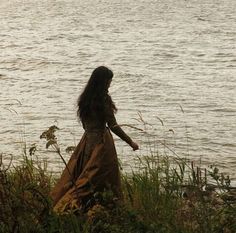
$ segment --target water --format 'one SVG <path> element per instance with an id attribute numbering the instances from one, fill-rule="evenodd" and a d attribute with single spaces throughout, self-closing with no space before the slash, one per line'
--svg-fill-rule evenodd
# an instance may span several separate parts
<path id="1" fill-rule="evenodd" d="M 166 139 L 168 146 L 182 157 L 188 157 L 192 160 L 200 160 L 205 164 L 217 164 L 225 172 L 236 178 L 236 159 L 235 155 L 236 141 L 236 24 L 236 0 L 230 0 L 107 0 L 49 0 L 45 1 L 27 0 L 0 0 L 0 84 L 1 88 L 0 99 L 0 129 L 1 145 L 0 153 L 4 153 L 4 160 L 7 161 L 12 153 L 15 161 L 21 160 L 22 141 L 26 141 L 28 147 L 33 143 L 37 143 L 39 150 L 44 150 L 44 143 L 38 136 L 49 126 L 55 124 L 62 129 L 58 133 L 59 141 L 63 150 L 68 146 L 78 143 L 83 131 L 76 118 L 76 101 L 93 69 L 100 65 L 105 65 L 111 68 L 115 73 L 110 92 L 119 110 L 116 118 L 120 124 L 129 124 L 144 129 L 144 124 L 137 120 L 139 110 L 144 120 L 153 126 L 145 125 L 150 134 L 156 133 L 155 137 L 149 138 L 140 131 L 124 126 L 125 131 L 141 145 L 141 151 L 133 153 L 125 143 L 115 137 L 119 157 L 127 168 L 132 167 L 132 159 L 141 154 L 146 154 L 153 144 L 161 152 L 172 153 L 157 141 Z M 41 159 L 47 159 L 53 170 L 63 166 L 55 153 L 38 153 Z M 65 154 L 67 160 L 70 156 Z"/>

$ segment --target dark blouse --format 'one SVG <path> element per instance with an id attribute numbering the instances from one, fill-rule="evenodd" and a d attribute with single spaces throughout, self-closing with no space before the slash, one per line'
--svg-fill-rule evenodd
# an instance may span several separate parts
<path id="1" fill-rule="evenodd" d="M 109 100 L 106 100 L 105 103 L 105 118 L 103 121 L 99 120 L 95 113 L 88 119 L 87 119 L 83 122 L 83 126 L 85 130 L 86 133 L 91 134 L 95 133 L 104 132 L 104 131 L 106 128 L 108 126 L 110 130 L 124 141 L 129 144 L 131 144 L 132 140 L 131 139 L 122 129 L 117 123 L 116 119 L 114 115 L 114 112 L 109 103 Z"/>

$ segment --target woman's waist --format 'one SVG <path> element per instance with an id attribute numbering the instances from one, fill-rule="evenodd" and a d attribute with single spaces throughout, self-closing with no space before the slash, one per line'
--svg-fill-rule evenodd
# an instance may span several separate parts
<path id="1" fill-rule="evenodd" d="M 84 128 L 86 134 L 101 134 L 105 133 L 108 129 L 109 128 L 105 127 L 103 128 Z"/>
<path id="2" fill-rule="evenodd" d="M 88 145 L 92 145 L 97 144 L 104 142 L 105 138 L 109 131 L 109 129 L 105 127 L 106 128 L 100 129 L 93 129 L 85 130 L 85 135 L 87 142 Z"/>

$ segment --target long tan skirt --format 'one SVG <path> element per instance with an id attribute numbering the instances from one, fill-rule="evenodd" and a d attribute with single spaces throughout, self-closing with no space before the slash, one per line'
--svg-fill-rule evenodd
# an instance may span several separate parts
<path id="1" fill-rule="evenodd" d="M 122 198 L 120 176 L 117 155 L 113 138 L 109 130 L 107 128 L 104 132 L 100 132 L 100 134 L 93 134 L 85 132 L 81 140 L 76 148 L 63 172 L 61 177 L 52 191 L 51 194 L 55 211 L 60 212 L 66 211 L 66 210 L 80 207 L 84 200 L 96 192 L 101 192 L 107 189 L 111 190 L 117 198 Z"/>

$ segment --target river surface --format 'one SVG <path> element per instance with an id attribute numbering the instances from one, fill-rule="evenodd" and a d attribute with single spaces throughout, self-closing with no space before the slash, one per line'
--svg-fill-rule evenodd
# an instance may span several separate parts
<path id="1" fill-rule="evenodd" d="M 22 158 L 22 151 L 26 141 L 27 149 L 35 142 L 38 146 L 38 159 L 47 159 L 51 169 L 61 169 L 63 166 L 58 155 L 54 153 L 45 153 L 45 142 L 39 139 L 40 134 L 50 126 L 55 124 L 61 129 L 57 133 L 62 152 L 67 160 L 70 156 L 63 151 L 68 146 L 76 145 L 82 135 L 83 130 L 76 117 L 76 101 L 94 68 L 100 65 L 106 65 L 113 70 L 114 76 L 110 92 L 118 108 L 117 121 L 121 124 L 128 124 L 145 130 L 149 135 L 141 131 L 126 126 L 122 127 L 132 138 L 140 144 L 141 151 L 134 152 L 123 142 L 114 136 L 119 157 L 127 169 L 133 167 L 133 159 L 139 155 L 146 155 L 152 150 L 171 155 L 185 157 L 203 164 L 215 164 L 236 179 L 236 0 L 82 0 L 0 0 L 0 153 L 3 153 L 3 158 L 6 163 L 12 154 L 16 162 Z"/>

